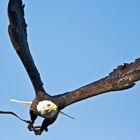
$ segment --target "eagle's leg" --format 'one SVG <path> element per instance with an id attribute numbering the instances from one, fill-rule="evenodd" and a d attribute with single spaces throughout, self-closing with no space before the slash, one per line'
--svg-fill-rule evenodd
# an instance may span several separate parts
<path id="1" fill-rule="evenodd" d="M 35 132 L 35 135 L 41 135 L 43 131 L 48 131 L 48 127 L 50 124 L 48 120 L 46 119 L 44 119 L 44 120 L 41 127 L 39 128 L 41 129 L 37 129 L 33 132 Z"/>
<path id="2" fill-rule="evenodd" d="M 30 109 L 30 113 L 31 121 L 28 126 L 29 131 L 35 131 L 35 129 L 34 125 L 33 125 L 37 117 L 37 116 L 32 109 L 31 111 Z"/>

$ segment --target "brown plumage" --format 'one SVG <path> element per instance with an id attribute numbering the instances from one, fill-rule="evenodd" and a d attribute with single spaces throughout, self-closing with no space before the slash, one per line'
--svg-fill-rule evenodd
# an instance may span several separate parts
<path id="1" fill-rule="evenodd" d="M 43 87 L 43 83 L 40 77 L 40 75 L 35 65 L 29 49 L 29 46 L 27 40 L 27 31 L 26 29 L 27 25 L 24 18 L 24 5 L 23 5 L 21 0 L 9 0 L 8 9 L 9 22 L 10 22 L 8 29 L 9 31 L 9 35 L 12 43 L 15 50 L 22 62 L 29 76 L 35 91 L 35 95 L 36 95 L 33 101 L 30 109 L 31 121 L 28 127 L 30 131 L 34 131 L 37 135 L 41 134 L 44 130 L 48 131 L 48 126 L 53 123 L 56 119 L 60 111 L 61 110 L 66 107 L 72 104 L 80 101 L 106 92 L 122 90 L 130 88 L 134 86 L 136 81 L 140 80 L 140 58 L 137 59 L 133 62 L 128 64 L 124 64 L 119 66 L 115 69 L 109 75 L 104 78 L 77 89 L 76 90 L 53 96 L 49 95 L 44 89 Z M 45 117 L 38 111 L 38 106 L 41 101 L 49 101 L 53 102 L 56 106 L 57 108 L 53 113 L 47 114 L 49 116 Z M 34 127 L 33 125 L 38 115 L 45 118 L 41 126 L 39 127 Z"/>

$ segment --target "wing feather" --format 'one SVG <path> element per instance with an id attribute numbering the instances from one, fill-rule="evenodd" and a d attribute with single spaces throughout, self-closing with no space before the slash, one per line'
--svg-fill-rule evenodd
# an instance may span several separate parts
<path id="1" fill-rule="evenodd" d="M 24 5 L 23 5 L 21 0 L 9 0 L 8 9 L 9 22 L 10 22 L 8 29 L 10 38 L 12 43 L 15 50 L 22 62 L 31 80 L 33 86 L 37 94 L 38 91 L 45 91 L 43 87 L 43 84 L 41 80 L 40 75 L 35 65 L 29 49 L 29 47 L 27 39 L 27 28 L 26 30 L 27 25 L 25 21 L 24 14 Z"/>
<path id="2" fill-rule="evenodd" d="M 131 64 L 124 63 L 124 64 L 119 66 L 115 69 L 106 77 L 92 83 L 82 87 L 73 91 L 72 91 L 62 94 L 53 97 L 59 102 L 57 104 L 59 105 L 60 109 L 62 109 L 67 106 L 79 101 L 83 100 L 90 97 L 94 96 L 111 91 L 124 90 L 130 88 L 134 86 L 136 81 L 140 80 L 140 58 L 138 59 L 136 59 L 135 62 L 129 63 Z"/>

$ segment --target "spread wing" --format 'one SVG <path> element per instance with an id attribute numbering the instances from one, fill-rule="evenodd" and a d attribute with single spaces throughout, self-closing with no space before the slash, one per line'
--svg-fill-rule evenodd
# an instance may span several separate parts
<path id="1" fill-rule="evenodd" d="M 73 91 L 68 92 L 60 95 L 54 96 L 58 105 L 59 105 L 60 109 L 62 109 L 67 106 L 74 103 L 87 98 L 101 94 L 107 92 L 111 91 L 124 90 L 130 88 L 134 86 L 136 81 L 140 80 L 140 58 L 138 59 L 136 59 L 135 62 L 133 62 L 129 64 L 125 63 L 126 64 L 122 65 L 119 66 L 110 73 L 109 76 L 106 77 L 92 83 L 82 87 Z"/>
<path id="2" fill-rule="evenodd" d="M 113 91 L 122 90 L 130 88 L 134 86 L 136 81 L 140 80 L 140 58 L 129 64 L 120 65 L 115 69 L 106 77 L 87 85 L 73 91 L 68 92 L 63 94 L 57 95 L 53 97 L 53 101 L 62 109 L 67 106 L 74 103 L 87 98 L 101 94 L 106 92 Z M 35 65 L 32 57 L 30 52 L 27 40 L 27 32 L 26 28 L 27 26 L 24 17 L 24 10 L 23 12 L 24 4 L 23 6 L 21 0 L 11 0 L 9 1 L 8 10 L 9 20 L 10 24 L 8 30 L 9 28 L 9 35 L 12 43 L 16 52 L 20 58 L 32 82 L 34 88 L 36 92 L 41 91 L 45 92 L 42 81 L 41 80 L 40 75 Z"/>
<path id="3" fill-rule="evenodd" d="M 9 0 L 8 9 L 9 22 L 10 22 L 8 29 L 10 38 L 14 48 L 19 57 L 23 64 L 31 80 L 33 86 L 37 94 L 38 91 L 42 91 L 44 92 L 43 84 L 41 80 L 40 75 L 35 65 L 29 49 L 27 38 L 27 31 L 26 29 L 27 25 L 24 18 L 24 5 L 23 5 L 21 0 Z"/>

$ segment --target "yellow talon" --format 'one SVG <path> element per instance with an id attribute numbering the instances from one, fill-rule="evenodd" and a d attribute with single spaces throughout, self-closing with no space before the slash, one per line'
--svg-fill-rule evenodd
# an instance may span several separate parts
<path id="1" fill-rule="evenodd" d="M 35 130 L 34 133 L 35 131 L 35 135 L 41 135 L 43 131 L 39 129 L 40 130 Z"/>

